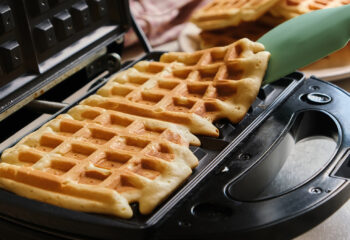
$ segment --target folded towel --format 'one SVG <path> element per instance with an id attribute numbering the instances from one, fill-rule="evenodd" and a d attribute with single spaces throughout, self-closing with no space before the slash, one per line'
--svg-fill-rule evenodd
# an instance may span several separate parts
<path id="1" fill-rule="evenodd" d="M 172 40 L 176 39 L 183 28 L 185 23 L 191 15 L 194 10 L 208 2 L 208 0 L 130 0 L 130 5 L 131 11 L 137 22 L 141 27 L 147 36 L 152 46 L 156 46 Z M 125 42 L 125 46 L 129 46 L 137 42 L 137 37 L 131 29 L 126 35 Z"/>

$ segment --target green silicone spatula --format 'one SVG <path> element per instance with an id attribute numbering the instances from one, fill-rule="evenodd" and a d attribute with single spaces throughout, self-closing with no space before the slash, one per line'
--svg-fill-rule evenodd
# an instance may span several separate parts
<path id="1" fill-rule="evenodd" d="M 265 45 L 266 50 L 270 52 L 271 56 L 268 67 L 263 83 L 270 83 L 294 71 L 326 56 L 335 51 L 344 47 L 350 39 L 350 5 L 340 7 L 325 9 L 311 12 L 292 19 L 280 25 L 267 33 L 257 41 Z"/>

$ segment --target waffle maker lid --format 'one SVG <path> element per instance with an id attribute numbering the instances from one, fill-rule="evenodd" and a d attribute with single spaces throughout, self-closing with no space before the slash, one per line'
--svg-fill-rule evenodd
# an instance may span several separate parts
<path id="1" fill-rule="evenodd" d="M 216 139 L 200 136 L 202 146 L 191 148 L 201 162 L 190 178 L 160 206 L 150 215 L 143 216 L 137 213 L 137 206 L 133 205 L 135 216 L 129 220 L 120 219 L 107 216 L 77 212 L 24 198 L 0 189 L 0 218 L 4 221 L 0 226 L 9 237 L 20 236 L 24 239 L 28 237 L 52 239 L 73 238 L 108 239 L 210 239 L 217 237 L 224 239 L 242 238 L 244 239 L 293 237 L 313 227 L 340 207 L 349 197 L 350 159 L 349 154 L 350 134 L 346 126 L 350 125 L 348 104 L 350 104 L 349 94 L 335 86 L 315 78 L 306 79 L 302 73 L 295 72 L 272 84 L 263 86 L 256 100 L 245 118 L 238 124 L 232 124 L 226 121 L 217 122 L 216 126 L 220 129 L 220 137 Z M 44 89 L 68 72 L 80 69 L 80 64 L 105 49 L 104 54 L 120 51 L 123 35 L 132 23 L 127 0 L 99 0 L 41 1 L 37 0 L 30 4 L 24 1 L 6 1 L 0 8 L 11 13 L 14 27 L 5 34 L 0 36 L 6 44 L 16 37 L 20 47 L 21 65 L 14 64 L 14 73 L 10 72 L 11 66 L 3 65 L 5 79 L 0 85 L 2 96 L 0 103 L 0 116 L 6 117 L 8 111 L 13 109 L 40 93 L 40 89 Z M 337 145 L 334 155 L 313 176 L 292 189 L 273 196 L 258 197 L 260 192 L 268 185 L 282 167 L 286 158 L 286 150 L 290 144 L 314 136 L 324 136 L 333 139 Z M 86 12 L 86 5 L 91 22 L 86 31 L 82 29 L 66 37 L 62 37 L 62 32 L 54 30 L 55 44 L 48 42 L 50 25 L 56 27 L 57 19 L 72 19 L 72 23 Z M 151 48 L 134 22 L 133 26 L 147 54 L 143 59 L 158 60 L 161 52 L 151 52 Z M 95 92 L 103 82 L 89 91 L 82 99 Z M 53 118 L 71 107 L 74 103 L 53 116 Z M 20 14 L 25 14 L 26 18 L 20 20 Z M 84 26 L 82 21 L 74 29 Z M 73 49 L 69 55 L 65 49 Z"/>
<path id="2" fill-rule="evenodd" d="M 123 37 L 131 24 L 128 1 L 124 0 L 71 0 L 67 1 L 53 0 L 36 0 L 32 1 L 1 1 L 0 8 L 0 121 L 52 87 L 83 68 L 100 56 L 112 52 L 119 52 L 123 43 Z"/>

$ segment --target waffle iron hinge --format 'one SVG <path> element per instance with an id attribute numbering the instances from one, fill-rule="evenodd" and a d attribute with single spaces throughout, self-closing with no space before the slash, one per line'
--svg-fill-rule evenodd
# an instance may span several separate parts
<path id="1" fill-rule="evenodd" d="M 86 73 L 86 77 L 89 79 L 93 79 L 94 78 L 101 73 L 107 70 L 109 73 L 113 73 L 117 71 L 121 68 L 121 58 L 119 54 L 115 52 L 114 52 L 107 54 L 97 59 L 88 65 L 87 65 L 85 69 Z"/>
<path id="2" fill-rule="evenodd" d="M 106 53 L 106 49 L 102 49 L 94 54 L 93 56 L 73 68 L 68 70 L 46 85 L 34 92 L 33 92 L 21 101 L 4 111 L 0 113 L 0 121 L 4 120 L 7 117 L 20 109 L 26 105 L 30 102 L 42 95 L 46 92 L 67 79 L 84 68 L 89 65 L 97 59 L 102 56 Z"/>
<path id="3" fill-rule="evenodd" d="M 14 108 L 19 108 L 24 109 L 17 112 L 22 116 L 24 111 L 34 116 L 25 120 L 26 125 L 18 128 L 14 133 L 3 133 L 2 139 L 6 140 L 0 143 L 0 152 L 4 149 L 43 124 L 49 119 L 54 117 L 69 108 L 71 104 L 75 104 L 93 88 L 98 87 L 105 83 L 107 80 L 106 76 L 112 74 L 120 69 L 121 65 L 121 60 L 119 54 L 112 52 L 106 54 L 105 48 L 102 53 L 97 54 L 98 57 L 95 57 L 78 66 L 75 70 L 79 70 L 71 73 L 67 72 L 64 79 L 51 88 L 37 94 L 41 97 L 34 98 L 32 95 L 31 102 L 20 105 L 14 105 Z M 9 116 L 10 120 L 5 119 L 2 127 L 12 123 L 4 123 L 7 122 L 12 122 L 11 120 L 17 113 L 12 116 Z M 80 81 L 83 77 L 85 81 Z"/>
<path id="4" fill-rule="evenodd" d="M 74 71 L 68 73 L 64 75 L 62 79 L 58 79 L 56 85 L 66 80 L 69 81 L 68 78 L 79 72 L 85 79 L 81 84 L 89 83 L 81 86 L 82 88 L 75 92 L 69 97 L 61 102 L 56 101 L 44 100 L 35 99 L 30 102 L 24 106 L 26 109 L 40 113 L 53 114 L 61 110 L 69 105 L 69 104 L 82 95 L 83 95 L 94 86 L 106 80 L 105 77 L 106 76 L 117 71 L 121 68 L 121 58 L 118 53 L 114 52 L 102 55 L 98 54 L 99 58 L 94 57 L 89 61 L 85 62 L 73 69 Z M 34 97 L 41 95 L 51 89 L 46 89 L 46 91 L 41 90 L 41 91 L 34 94 Z M 103 51 L 104 54 L 107 51 Z M 54 86 L 51 88 L 54 89 Z"/>

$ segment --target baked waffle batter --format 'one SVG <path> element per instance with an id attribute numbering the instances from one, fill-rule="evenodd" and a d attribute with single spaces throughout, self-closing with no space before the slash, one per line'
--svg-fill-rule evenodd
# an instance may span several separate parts
<path id="1" fill-rule="evenodd" d="M 280 2 L 273 7 L 270 11 L 274 16 L 279 17 L 283 17 L 287 19 L 290 19 L 297 16 L 316 10 L 341 6 L 345 5 L 350 4 L 350 0 L 281 0 Z"/>
<path id="2" fill-rule="evenodd" d="M 156 119 L 168 121 L 182 125 L 188 128 L 192 133 L 213 136 L 218 136 L 218 131 L 211 122 L 226 117 L 234 123 L 238 123 L 242 119 L 257 96 L 267 65 L 269 53 L 265 51 L 262 44 L 253 42 L 247 39 L 243 39 L 228 46 L 203 50 L 192 53 L 183 53 L 175 52 L 162 54 L 159 62 L 151 62 L 141 61 L 132 68 L 119 74 L 99 90 L 97 94 L 86 99 L 81 104 L 108 108 L 109 109 Z"/>
<path id="3" fill-rule="evenodd" d="M 210 30 L 223 28 L 231 26 L 237 26 L 243 21 L 255 21 L 272 7 L 279 0 L 213 0 L 205 6 L 194 13 L 190 20 L 200 28 L 204 30 Z"/>
<path id="4" fill-rule="evenodd" d="M 159 62 L 140 62 L 133 67 L 112 77 L 110 81 L 94 95 L 90 96 L 72 109 L 52 120 L 36 131 L 23 138 L 19 143 L 3 152 L 0 167 L 0 186 L 19 195 L 74 210 L 115 215 L 124 218 L 130 218 L 133 213 L 129 203 L 138 202 L 141 214 L 148 214 L 191 174 L 198 161 L 189 148 L 189 144 L 200 145 L 199 141 L 192 133 L 217 136 L 218 132 L 211 122 L 221 118 L 228 118 L 234 122 L 240 121 L 256 97 L 267 66 L 269 55 L 261 44 L 243 39 L 229 46 L 191 53 L 168 53 L 163 55 Z"/>
<path id="5" fill-rule="evenodd" d="M 221 29 L 213 30 L 209 30 L 201 31 L 199 35 L 200 35 L 200 48 L 205 49 L 220 46 L 225 46 L 230 44 L 242 38 L 247 38 L 253 41 L 257 40 L 263 35 L 267 32 L 273 28 L 267 25 L 257 22 L 245 22 L 236 27 L 229 27 Z"/>
<path id="6" fill-rule="evenodd" d="M 188 133 L 183 134 L 181 128 L 144 119 L 129 117 L 105 110 L 84 106 L 77 106 L 71 110 L 69 114 L 63 115 L 47 124 L 37 131 L 27 136 L 14 147 L 4 152 L 0 166 L 0 185 L 4 188 L 26 197 L 75 210 L 111 214 L 126 218 L 132 217 L 132 211 L 128 202 L 139 202 L 141 213 L 147 214 L 178 185 L 191 174 L 191 169 L 197 165 L 197 160 L 188 147 L 189 141 L 199 142 L 196 138 Z M 73 119 L 75 115 L 83 116 L 81 120 Z M 182 136 L 190 136 L 189 140 Z"/>

